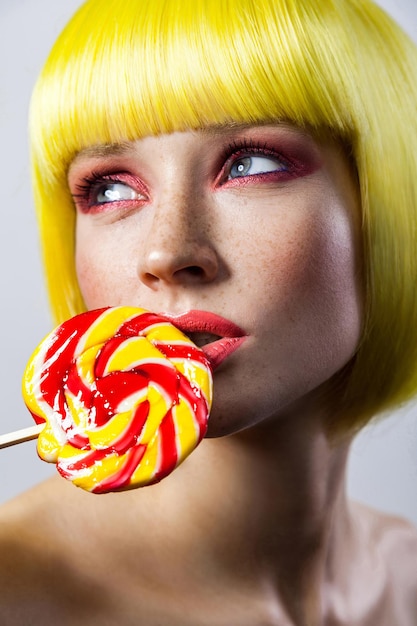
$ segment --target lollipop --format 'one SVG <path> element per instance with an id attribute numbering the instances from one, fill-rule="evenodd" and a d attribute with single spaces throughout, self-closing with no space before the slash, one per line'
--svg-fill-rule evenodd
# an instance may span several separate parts
<path id="1" fill-rule="evenodd" d="M 37 423 L 46 423 L 38 438 L 38 455 L 46 461 L 55 463 L 60 474 L 81 488 L 96 493 L 123 490 L 155 483 L 171 472 L 194 450 L 205 434 L 212 396 L 211 368 L 203 352 L 186 336 L 164 318 L 139 308 L 115 307 L 86 312 L 67 321 L 45 338 L 30 359 L 23 377 L 23 394 L 25 402 Z"/>

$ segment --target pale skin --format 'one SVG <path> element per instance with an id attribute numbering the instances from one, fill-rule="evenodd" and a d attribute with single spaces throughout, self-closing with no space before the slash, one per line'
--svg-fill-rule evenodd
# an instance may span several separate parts
<path id="1" fill-rule="evenodd" d="M 3 507 L 0 521 L 1 624 L 75 624 L 189 626 L 417 626 L 417 532 L 406 523 L 349 502 L 345 492 L 345 470 L 350 438 L 333 446 L 326 433 L 325 422 L 338 406 L 326 382 L 353 357 L 360 337 L 363 316 L 358 194 L 353 173 L 337 144 L 318 141 L 305 132 L 287 125 L 274 126 L 217 128 L 145 138 L 124 146 L 89 149 L 77 155 L 67 175 L 77 208 L 77 273 L 87 308 L 125 304 L 173 314 L 193 309 L 215 312 L 243 328 L 248 338 L 214 373 L 215 396 L 208 437 L 181 467 L 158 485 L 123 493 L 95 497 L 56 477 Z"/>

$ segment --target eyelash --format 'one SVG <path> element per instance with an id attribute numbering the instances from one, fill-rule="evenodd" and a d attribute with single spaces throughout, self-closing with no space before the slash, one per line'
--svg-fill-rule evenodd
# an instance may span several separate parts
<path id="1" fill-rule="evenodd" d="M 226 163 L 232 156 L 239 157 L 245 153 L 254 154 L 262 154 L 280 159 L 284 162 L 285 160 L 280 154 L 268 147 L 266 142 L 262 143 L 258 141 L 244 139 L 242 140 L 237 140 L 227 145 L 222 154 L 222 160 Z"/>
<path id="2" fill-rule="evenodd" d="M 75 188 L 77 192 L 72 194 L 74 201 L 90 202 L 92 191 L 100 185 L 106 184 L 116 184 L 125 183 L 117 174 L 111 175 L 104 174 L 94 171 L 93 171 L 88 175 L 84 176 L 81 181 L 76 184 Z M 99 203 L 91 203 L 93 205 Z"/>
<path id="3" fill-rule="evenodd" d="M 297 171 L 297 165 L 293 163 L 274 150 L 268 147 L 267 143 L 257 142 L 252 140 L 242 139 L 228 144 L 221 154 L 219 161 L 221 168 L 217 181 L 222 185 L 227 183 L 240 184 L 245 180 L 252 178 L 270 178 L 274 176 L 284 174 L 290 177 Z M 104 207 L 109 204 L 121 204 L 130 200 L 120 200 L 107 203 L 94 201 L 93 195 L 97 193 L 100 185 L 111 184 L 129 184 L 119 172 L 112 174 L 104 174 L 93 170 L 75 185 L 75 191 L 72 195 L 74 202 L 84 211 L 100 207 Z M 233 162 L 245 157 L 254 155 L 261 155 L 275 159 L 283 165 L 285 169 L 233 178 L 229 178 Z M 142 193 L 136 189 L 137 193 Z"/>

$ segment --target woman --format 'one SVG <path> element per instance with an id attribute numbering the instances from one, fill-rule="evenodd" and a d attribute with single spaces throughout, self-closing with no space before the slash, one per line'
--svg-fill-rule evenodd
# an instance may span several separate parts
<path id="1" fill-rule="evenodd" d="M 35 189 L 51 303 L 57 322 L 88 308 L 122 304 L 142 306 L 174 317 L 181 326 L 192 315 L 190 333 L 199 345 L 210 344 L 228 328 L 243 339 L 214 372 L 215 395 L 207 439 L 169 478 L 151 488 L 96 497 L 77 490 L 60 479 L 49 481 L 6 507 L 2 513 L 1 623 L 67 624 L 226 625 L 413 625 L 417 624 L 416 531 L 404 523 L 347 501 L 344 484 L 347 453 L 354 434 L 375 415 L 405 401 L 417 392 L 416 213 L 416 48 L 382 11 L 366 0 L 248 0 L 241 9 L 229 0 L 90 0 L 81 8 L 57 42 L 37 86 L 32 104 L 31 123 Z"/>

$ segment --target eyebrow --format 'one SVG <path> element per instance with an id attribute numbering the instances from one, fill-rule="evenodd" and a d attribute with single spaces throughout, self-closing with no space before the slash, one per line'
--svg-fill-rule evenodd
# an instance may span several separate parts
<path id="1" fill-rule="evenodd" d="M 107 158 L 115 156 L 124 156 L 128 155 L 134 151 L 134 142 L 130 141 L 121 141 L 121 142 L 102 144 L 97 144 L 85 147 L 79 151 L 73 159 L 72 164 L 76 163 L 79 159 L 86 158 Z M 255 127 L 272 125 L 284 127 L 293 126 L 285 120 L 279 120 L 274 122 L 267 121 L 255 123 L 251 123 L 229 122 L 217 124 L 211 124 L 191 130 L 206 135 L 219 136 L 226 132 L 230 132 L 235 131 L 239 132 Z M 298 127 L 298 131 L 305 135 L 309 135 L 304 129 Z"/>
<path id="2" fill-rule="evenodd" d="M 133 151 L 133 144 L 128 141 L 124 141 L 126 142 L 103 144 L 98 144 L 86 147 L 78 152 L 73 161 L 74 162 L 81 158 L 87 157 L 88 158 L 102 158 L 119 155 L 124 155 Z"/>

